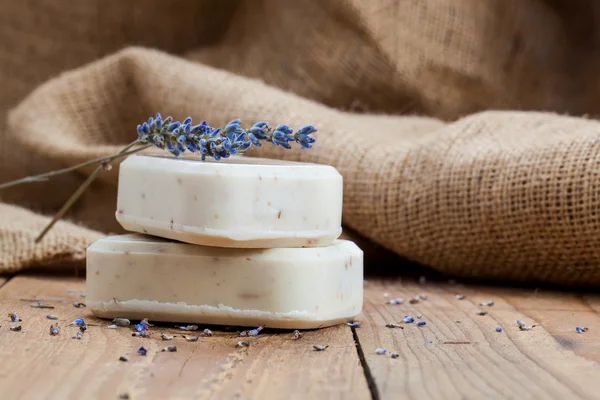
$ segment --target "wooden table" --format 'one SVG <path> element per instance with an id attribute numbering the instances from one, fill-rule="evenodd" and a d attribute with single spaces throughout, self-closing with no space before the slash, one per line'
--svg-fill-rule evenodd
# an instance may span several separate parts
<path id="1" fill-rule="evenodd" d="M 369 279 L 365 284 L 365 304 L 360 327 L 354 328 L 345 325 L 303 333 L 302 339 L 294 340 L 292 333 L 265 330 L 246 348 L 235 347 L 239 339 L 234 330 L 213 328 L 214 337 L 202 337 L 196 342 L 185 342 L 179 330 L 167 325 L 155 326 L 151 338 L 132 337 L 130 328 L 108 329 L 106 321 L 96 319 L 84 308 L 75 308 L 72 304 L 85 289 L 84 278 L 47 276 L 27 274 L 4 279 L 0 292 L 0 303 L 4 316 L 0 318 L 0 399 L 116 399 L 126 394 L 133 399 L 199 398 L 204 399 L 483 399 L 506 398 L 531 399 L 600 399 L 600 295 L 490 286 L 458 285 L 445 281 L 420 284 L 413 280 Z M 399 296 L 408 299 L 425 292 L 428 298 L 416 304 L 385 305 L 387 299 Z M 387 323 L 398 322 L 408 315 L 416 317 L 420 313 L 427 326 L 403 323 L 404 329 L 385 327 Z M 72 339 L 78 329 L 70 324 L 76 317 L 85 317 L 89 328 L 81 340 Z M 21 332 L 10 331 L 11 322 L 6 315 L 14 310 L 23 318 Z M 56 307 L 52 310 L 32 308 L 27 300 L 36 298 Z M 529 331 L 520 331 L 516 319 L 538 325 Z M 49 336 L 51 322 L 58 322 L 61 329 L 59 336 Z M 171 341 L 161 341 L 160 331 L 178 335 Z M 177 352 L 158 352 L 162 347 L 177 344 Z M 325 352 L 312 351 L 315 344 L 329 345 Z M 141 344 L 149 350 L 145 357 L 136 353 Z M 492 307 L 481 307 L 478 303 L 489 300 L 496 302 Z M 374 350 L 379 347 L 387 348 L 388 355 L 378 355 Z M 575 326 L 589 327 L 589 332 L 577 334 Z M 47 313 L 59 315 L 59 321 L 46 320 Z M 128 354 L 129 362 L 119 361 L 119 357 Z M 390 358 L 389 352 L 398 352 L 399 358 Z M 458 300 L 455 294 L 465 294 L 465 300 Z M 505 329 L 499 333 L 494 329 L 499 325 Z M 476 315 L 483 308 L 488 315 Z"/>

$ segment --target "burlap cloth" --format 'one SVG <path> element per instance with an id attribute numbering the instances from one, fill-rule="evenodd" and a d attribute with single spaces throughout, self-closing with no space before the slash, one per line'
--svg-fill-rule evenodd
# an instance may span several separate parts
<path id="1" fill-rule="evenodd" d="M 267 147 L 251 154 L 329 164 L 344 174 L 344 224 L 376 243 L 404 257 L 457 276 L 538 281 L 577 285 L 600 285 L 600 122 L 580 116 L 599 112 L 600 7 L 595 1 L 489 0 L 258 1 L 112 0 L 0 0 L 0 124 L 0 182 L 65 166 L 115 151 L 136 137 L 135 126 L 157 111 L 180 119 L 189 115 L 217 126 L 237 117 L 250 124 L 259 120 L 318 127 L 317 144 L 311 151 L 285 151 Z M 32 266 L 59 265 L 83 259 L 85 247 L 104 233 L 120 231 L 114 219 L 117 168 L 103 174 L 68 216 L 36 247 L 31 241 L 51 215 L 68 197 L 92 169 L 0 192 L 0 271 L 13 271 Z"/>

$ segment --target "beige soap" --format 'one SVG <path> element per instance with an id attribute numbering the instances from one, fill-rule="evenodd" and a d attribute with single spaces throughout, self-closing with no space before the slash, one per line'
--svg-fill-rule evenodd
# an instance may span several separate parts
<path id="1" fill-rule="evenodd" d="M 309 329 L 329 326 L 350 320 L 361 312 L 363 298 L 363 253 L 352 241 L 336 240 L 331 246 L 315 248 L 230 249 L 185 244 L 138 234 L 107 237 L 94 243 L 87 249 L 87 305 L 94 315 L 104 318 L 120 317 L 134 319 L 148 318 L 152 321 L 245 326 L 260 326 L 291 329 Z"/>
<path id="2" fill-rule="evenodd" d="M 327 246 L 341 235 L 342 198 L 343 188 L 342 177 L 336 169 L 331 166 L 242 157 L 237 157 L 216 162 L 164 157 L 131 155 L 121 164 L 120 170 L 116 219 L 128 231 L 144 233 L 194 244 L 221 247 L 250 248 L 299 247 Z"/>

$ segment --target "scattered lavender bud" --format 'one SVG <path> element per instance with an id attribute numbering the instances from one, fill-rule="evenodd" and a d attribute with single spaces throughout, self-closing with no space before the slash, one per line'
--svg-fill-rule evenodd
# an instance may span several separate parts
<path id="1" fill-rule="evenodd" d="M 428 296 L 426 295 L 428 294 L 422 293 L 416 296 L 417 299 L 422 300 L 427 300 Z"/>
<path id="2" fill-rule="evenodd" d="M 161 335 L 160 335 L 162 340 L 172 340 L 174 336 L 166 334 L 167 333 L 161 333 Z"/>
<path id="3" fill-rule="evenodd" d="M 112 329 L 116 329 L 119 327 L 115 324 L 112 324 L 110 325 L 106 328 Z"/>
<path id="4" fill-rule="evenodd" d="M 421 285 L 425 284 L 427 280 L 425 276 L 421 276 L 419 279 L 419 284 L 421 284 Z"/>
<path id="5" fill-rule="evenodd" d="M 414 318 L 412 316 L 408 315 L 404 317 L 403 322 L 406 323 L 410 323 L 414 322 Z"/>
<path id="6" fill-rule="evenodd" d="M 119 361 L 125 362 L 129 361 L 129 357 L 126 355 L 122 355 L 119 357 Z"/>
<path id="7" fill-rule="evenodd" d="M 74 339 L 81 340 L 81 338 L 82 338 L 85 331 L 83 330 L 79 330 L 76 334 L 76 335 L 71 338 Z"/>
<path id="8" fill-rule="evenodd" d="M 466 297 L 465 295 L 461 294 L 457 294 L 456 297 L 456 299 L 461 300 L 465 299 Z"/>
<path id="9" fill-rule="evenodd" d="M 12 322 L 20 322 L 23 320 L 14 312 L 12 312 L 8 314 L 9 317 Z"/>
<path id="10" fill-rule="evenodd" d="M 79 297 L 83 297 L 82 298 L 86 297 L 86 293 L 84 292 L 80 292 L 79 295 Z"/>
<path id="11" fill-rule="evenodd" d="M 488 301 L 480 303 L 480 306 L 489 307 L 493 306 L 494 305 L 494 301 L 493 300 L 489 300 L 491 301 Z"/>
<path id="12" fill-rule="evenodd" d="M 387 350 L 384 348 L 376 348 L 375 351 L 377 354 L 382 355 L 386 354 Z"/>
<path id="13" fill-rule="evenodd" d="M 138 354 L 142 356 L 146 356 L 147 354 L 147 349 L 146 349 L 142 346 L 141 345 L 137 352 Z"/>
<path id="14" fill-rule="evenodd" d="M 386 304 L 397 305 L 401 304 L 405 301 L 404 300 L 403 298 L 392 298 L 394 299 L 390 299 Z"/>
<path id="15" fill-rule="evenodd" d="M 250 346 L 250 342 L 248 341 L 238 341 L 236 345 L 238 347 L 248 347 Z"/>
<path id="16" fill-rule="evenodd" d="M 483 310 L 479 310 L 477 313 L 477 315 L 483 316 L 488 314 L 488 312 Z"/>
<path id="17" fill-rule="evenodd" d="M 131 323 L 129 319 L 123 318 L 116 318 L 112 320 L 112 323 L 117 326 L 124 327 L 130 326 Z"/>
<path id="18" fill-rule="evenodd" d="M 189 331 L 195 331 L 199 329 L 197 325 L 189 325 L 187 326 L 176 326 L 176 328 L 178 328 L 182 330 Z"/>
<path id="19" fill-rule="evenodd" d="M 163 352 L 176 352 L 177 350 L 177 349 L 176 345 L 172 345 L 165 347 L 160 351 Z"/>
<path id="20" fill-rule="evenodd" d="M 297 340 L 301 338 L 302 337 L 302 333 L 298 330 L 294 330 L 293 335 L 294 335 L 294 339 Z"/>
<path id="21" fill-rule="evenodd" d="M 119 399 L 126 400 L 130 399 L 130 397 L 128 393 L 124 392 L 120 394 L 119 395 Z"/>
<path id="22" fill-rule="evenodd" d="M 500 326 L 496 326 L 496 329 L 495 327 L 496 332 L 502 332 L 503 330 L 504 329 Z"/>
<path id="23" fill-rule="evenodd" d="M 396 359 L 394 358 L 398 358 L 399 357 L 399 353 L 395 352 L 390 352 L 390 357 Z"/>
<path id="24" fill-rule="evenodd" d="M 409 299 L 409 304 L 415 304 L 419 303 L 420 299 L 416 297 L 414 298 L 410 300 Z"/>
<path id="25" fill-rule="evenodd" d="M 531 330 L 532 328 L 536 326 L 536 325 L 527 326 L 522 320 L 517 320 L 517 326 L 518 324 L 520 330 L 525 331 Z"/>
<path id="26" fill-rule="evenodd" d="M 346 324 L 350 327 L 355 328 L 360 326 L 361 324 L 361 322 L 359 321 L 355 321 L 353 322 L 349 322 Z"/>
<path id="27" fill-rule="evenodd" d="M 187 336 L 183 335 L 183 337 L 187 340 L 185 341 L 191 342 L 195 342 L 199 340 L 199 336 Z"/>
<path id="28" fill-rule="evenodd" d="M 77 319 L 73 321 L 72 325 L 74 325 L 82 327 L 86 327 L 86 324 L 83 318 L 77 318 Z"/>
<path id="29" fill-rule="evenodd" d="M 60 332 L 60 330 L 57 324 L 52 324 L 50 328 L 50 335 L 55 336 L 59 334 Z"/>
<path id="30" fill-rule="evenodd" d="M 150 337 L 150 332 L 147 330 L 141 330 L 143 331 L 139 331 L 132 333 L 132 336 L 139 337 Z"/>
<path id="31" fill-rule="evenodd" d="M 417 324 L 417 326 L 425 326 L 426 324 L 426 322 L 424 321 L 418 321 Z"/>
<path id="32" fill-rule="evenodd" d="M 209 337 L 213 336 L 213 332 L 209 329 L 204 329 L 203 333 L 204 333 L 205 336 Z"/>
<path id="33" fill-rule="evenodd" d="M 588 328 L 586 327 L 578 326 L 575 328 L 577 333 L 583 333 L 588 331 Z"/>
<path id="34" fill-rule="evenodd" d="M 260 326 L 255 329 L 248 331 L 248 336 L 256 336 L 264 329 L 262 328 L 264 327 Z"/>
<path id="35" fill-rule="evenodd" d="M 146 331 L 149 326 L 148 320 L 146 319 L 144 319 L 134 326 L 134 329 L 138 332 Z"/>
<path id="36" fill-rule="evenodd" d="M 245 337 L 248 336 L 248 331 L 246 330 L 239 332 L 239 336 L 241 337 Z"/>
<path id="37" fill-rule="evenodd" d="M 52 320 L 58 320 L 59 318 L 58 316 L 51 314 L 47 314 L 46 317 L 47 319 Z"/>
<path id="38" fill-rule="evenodd" d="M 388 328 L 397 328 L 404 329 L 404 327 L 402 325 L 394 323 L 389 323 L 385 325 Z"/>
<path id="39" fill-rule="evenodd" d="M 419 319 L 421 319 L 423 317 L 422 314 L 418 314 L 417 317 Z"/>
<path id="40" fill-rule="evenodd" d="M 313 346 L 314 351 L 323 351 L 329 347 L 328 345 L 323 345 L 317 344 Z"/>
<path id="41" fill-rule="evenodd" d="M 383 297 L 387 297 L 385 298 L 389 297 L 389 293 L 385 292 L 387 293 L 383 293 Z"/>
<path id="42" fill-rule="evenodd" d="M 82 302 L 75 301 L 73 304 L 73 306 L 77 308 L 81 308 L 86 307 L 86 304 L 84 303 L 80 303 Z"/>

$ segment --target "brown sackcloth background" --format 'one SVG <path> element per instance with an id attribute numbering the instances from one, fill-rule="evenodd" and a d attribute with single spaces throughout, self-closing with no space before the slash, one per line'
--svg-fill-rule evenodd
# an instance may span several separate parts
<path id="1" fill-rule="evenodd" d="M 309 123 L 318 127 L 316 147 L 309 151 L 287 151 L 266 147 L 251 154 L 330 164 L 344 174 L 344 225 L 403 257 L 459 276 L 600 286 L 600 123 L 593 119 L 600 110 L 600 4 L 594 1 L 546 0 L 377 0 L 368 1 L 256 0 L 237 1 L 197 0 L 0 0 L 0 182 L 63 167 L 116 151 L 136 138 L 135 126 L 157 111 L 182 119 L 189 115 L 217 126 L 237 117 L 250 124 L 259 120 L 290 124 L 294 129 Z M 104 233 L 120 231 L 114 219 L 118 167 L 99 178 L 69 215 L 37 247 L 31 242 L 51 213 L 57 210 L 92 169 L 0 191 L 0 272 L 83 260 L 85 247 Z"/>

